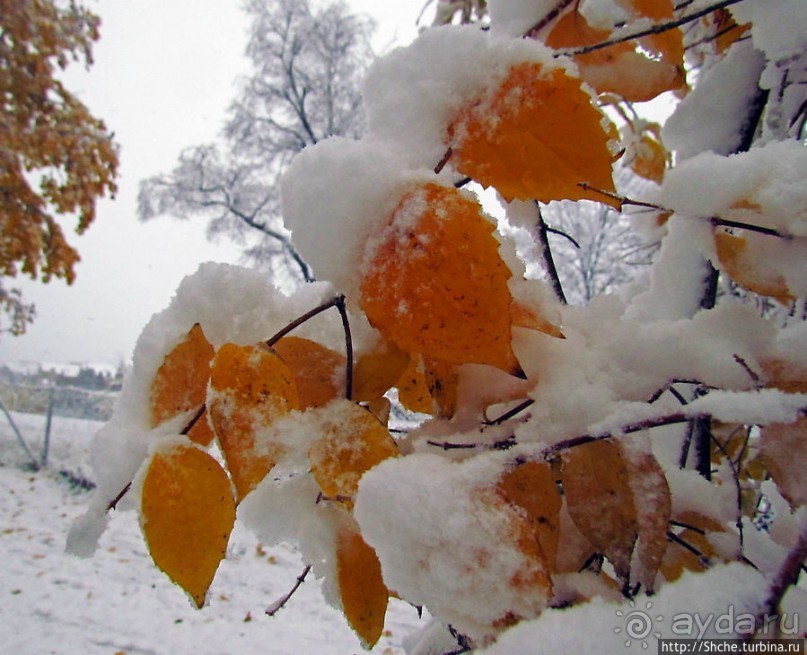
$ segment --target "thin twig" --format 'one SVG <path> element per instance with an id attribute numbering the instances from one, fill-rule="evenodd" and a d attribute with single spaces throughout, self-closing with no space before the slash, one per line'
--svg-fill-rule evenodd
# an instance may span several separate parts
<path id="1" fill-rule="evenodd" d="M 110 511 L 116 509 L 117 505 L 131 488 L 132 486 L 132 482 L 128 482 L 124 487 L 107 506 L 107 511 Z"/>
<path id="2" fill-rule="evenodd" d="M 540 253 L 548 276 L 552 287 L 558 300 L 564 305 L 569 304 L 563 290 L 558 271 L 553 258 L 548 238 L 548 227 L 543 217 L 539 203 L 536 200 L 535 205 L 537 210 L 536 233 L 537 238 L 540 248 Z"/>
<path id="3" fill-rule="evenodd" d="M 572 243 L 575 248 L 581 249 L 579 242 L 566 232 L 559 229 L 548 226 L 546 228 L 547 232 L 561 236 L 565 238 Z"/>
<path id="4" fill-rule="evenodd" d="M 276 601 L 265 610 L 265 614 L 268 616 L 274 616 L 279 610 L 283 608 L 297 591 L 305 580 L 312 567 L 311 565 L 307 565 L 298 576 L 294 585 L 288 593 Z"/>
<path id="5" fill-rule="evenodd" d="M 783 233 L 775 229 L 762 226 L 715 217 L 710 217 L 710 223 L 715 227 L 719 226 L 735 228 L 754 232 L 787 240 L 794 238 L 790 234 Z"/>
<path id="6" fill-rule="evenodd" d="M 485 425 L 492 426 L 498 425 L 512 418 L 535 403 L 534 399 L 527 399 L 504 413 L 495 419 L 489 420 L 484 422 Z"/>
<path id="7" fill-rule="evenodd" d="M 337 306 L 340 302 L 344 302 L 344 295 L 339 295 L 320 305 L 302 315 L 287 325 L 273 336 L 264 342 L 268 347 L 274 346 L 279 340 L 315 316 L 332 307 Z"/>

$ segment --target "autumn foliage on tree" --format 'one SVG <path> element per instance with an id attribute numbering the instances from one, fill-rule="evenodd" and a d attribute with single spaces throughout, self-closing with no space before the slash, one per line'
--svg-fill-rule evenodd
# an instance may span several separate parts
<path id="1" fill-rule="evenodd" d="M 77 221 L 77 233 L 82 233 L 94 221 L 97 198 L 115 191 L 115 179 L 118 163 L 117 151 L 103 122 L 91 115 L 89 111 L 61 82 L 58 75 L 72 62 L 92 63 L 92 45 L 99 37 L 97 16 L 75 2 L 61 3 L 50 0 L 3 0 L 0 4 L 0 186 L 0 276 L 11 279 L 21 273 L 46 282 L 56 277 L 72 283 L 79 254 L 65 237 L 58 216 L 74 216 Z M 0 302 L 12 321 L 4 331 L 21 333 L 30 318 L 30 308 L 23 303 L 18 291 L 0 285 Z"/>
<path id="2" fill-rule="evenodd" d="M 621 652 L 633 639 L 647 644 L 661 637 L 732 636 L 749 640 L 788 633 L 804 614 L 804 594 L 797 584 L 807 552 L 805 460 L 807 453 L 807 356 L 804 150 L 805 100 L 805 5 L 788 1 L 671 4 L 670 0 L 550 2 L 489 2 L 490 30 L 452 25 L 432 29 L 373 65 L 363 91 L 370 130 L 360 139 L 329 138 L 299 153 L 282 183 L 283 215 L 295 246 L 320 280 L 286 298 L 254 271 L 210 264 L 182 283 L 172 304 L 144 329 L 116 415 L 96 440 L 99 491 L 70 537 L 74 550 L 88 553 L 111 511 L 128 503 L 140 508 L 144 535 L 155 563 L 202 607 L 238 516 L 267 544 L 293 541 L 312 570 L 367 649 L 380 640 L 389 603 L 402 601 L 427 610 L 434 623 L 411 649 L 417 653 Z M 566 306 L 541 208 L 560 200 L 599 203 L 625 215 L 662 245 L 646 280 L 617 295 L 596 295 L 583 307 Z M 730 607 L 736 621 L 729 633 L 680 633 L 679 613 L 716 616 Z M 508 233 L 522 229 L 534 238 L 546 273 L 530 279 Z M 671 92 L 680 102 L 664 127 L 642 118 L 638 103 Z M 649 182 L 641 197 L 627 197 L 614 181 L 627 169 Z M 472 189 L 495 188 L 503 209 L 494 220 Z M 653 610 L 647 631 L 623 620 L 638 603 Z M 389 410 L 393 404 L 413 412 L 403 425 Z M 291 593 L 266 609 L 273 616 L 291 597 Z"/>

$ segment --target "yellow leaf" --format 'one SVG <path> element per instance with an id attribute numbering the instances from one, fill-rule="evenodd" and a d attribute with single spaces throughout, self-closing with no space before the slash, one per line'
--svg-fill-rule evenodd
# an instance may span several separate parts
<path id="1" fill-rule="evenodd" d="M 581 182 L 606 192 L 614 193 L 611 168 L 613 156 L 609 147 L 610 133 L 603 126 L 607 120 L 580 85 L 582 81 L 559 69 L 547 70 L 537 63 L 526 63 L 512 67 L 504 80 L 492 94 L 466 103 L 449 125 L 448 144 L 452 149 L 452 161 L 456 169 L 486 187 L 493 186 L 507 199 L 538 200 L 545 202 L 564 199 L 577 200 L 585 198 L 614 203 L 608 196 L 583 189 Z"/>
<path id="2" fill-rule="evenodd" d="M 312 340 L 291 336 L 286 336 L 277 341 L 272 347 L 288 366 L 293 374 L 299 396 L 300 408 L 321 407 L 343 394 L 345 374 L 345 356 Z"/>
<path id="3" fill-rule="evenodd" d="M 198 447 L 188 444 L 177 444 L 158 451 L 152 456 L 143 483 L 141 501 L 144 533 L 152 558 L 157 566 L 190 595 L 197 607 L 203 606 L 208 588 L 224 555 L 235 518 L 235 505 L 229 479 L 224 471 L 212 457 Z"/>
<path id="4" fill-rule="evenodd" d="M 596 549 L 610 560 L 619 578 L 625 582 L 629 577 L 631 557 L 639 531 L 639 521 L 629 480 L 628 466 L 620 444 L 605 440 L 600 440 L 572 448 L 563 453 L 562 480 L 569 513 L 580 532 L 593 544 Z"/>
<path id="5" fill-rule="evenodd" d="M 381 397 L 392 387 L 401 376 L 409 363 L 410 355 L 381 337 L 366 351 L 358 354 L 353 376 L 353 399 L 357 402 L 372 401 Z"/>
<path id="6" fill-rule="evenodd" d="M 517 465 L 505 473 L 499 481 L 497 489 L 506 501 L 522 510 L 532 533 L 531 539 L 539 544 L 550 569 L 554 564 L 557 554 L 560 523 L 561 497 L 558 490 L 554 474 L 550 466 L 543 462 L 530 461 Z"/>
<path id="7" fill-rule="evenodd" d="M 281 446 L 267 437 L 266 428 L 280 417 L 300 407 L 293 373 L 279 356 L 264 346 L 242 346 L 230 343 L 219 348 L 212 363 L 208 405 L 211 422 L 222 449 L 240 501 L 266 476 L 282 454 Z"/>
<path id="8" fill-rule="evenodd" d="M 343 528 L 338 536 L 336 553 L 337 559 L 337 575 L 343 611 L 350 625 L 360 638 L 364 647 L 369 650 L 376 644 L 382 633 L 389 596 L 389 592 L 383 581 L 380 562 L 375 552 L 355 529 Z"/>
<path id="9" fill-rule="evenodd" d="M 361 478 L 368 470 L 387 458 L 398 456 L 398 448 L 387 429 L 374 415 L 361 406 L 346 400 L 337 400 L 327 407 L 327 413 L 321 427 L 323 434 L 310 446 L 308 455 L 312 473 L 325 496 L 344 503 L 350 509 Z"/>
<path id="10" fill-rule="evenodd" d="M 402 350 L 454 363 L 473 363 L 488 364 L 512 373 L 519 372 L 520 368 L 512 350 L 509 311 L 510 297 L 507 282 L 511 274 L 499 255 L 498 243 L 492 234 L 495 225 L 482 214 L 479 204 L 458 189 L 426 183 L 403 197 L 380 236 L 378 245 L 361 280 L 360 304 L 371 324 Z"/>
<path id="11" fill-rule="evenodd" d="M 750 24 L 738 25 L 734 20 L 733 16 L 727 8 L 722 8 L 712 13 L 714 24 L 714 43 L 715 49 L 718 54 L 722 54 L 726 52 L 730 46 L 749 31 L 751 27 Z"/>
<path id="12" fill-rule="evenodd" d="M 200 325 L 196 323 L 186 336 L 164 359 L 151 384 L 149 403 L 151 426 L 154 427 L 179 414 L 202 407 L 205 403 L 208 382 L 210 375 L 210 363 L 214 355 L 213 346 L 208 342 Z M 208 424 L 206 415 L 202 414 L 187 434 L 192 440 L 204 446 L 209 445 L 214 435 Z"/>

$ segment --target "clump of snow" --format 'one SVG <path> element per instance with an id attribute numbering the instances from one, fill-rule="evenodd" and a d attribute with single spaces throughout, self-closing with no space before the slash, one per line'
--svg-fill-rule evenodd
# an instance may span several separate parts
<path id="1" fill-rule="evenodd" d="M 665 207 L 692 218 L 717 216 L 778 230 L 794 236 L 807 236 L 807 189 L 803 182 L 803 171 L 807 169 L 807 149 L 796 140 L 769 143 L 742 153 L 725 156 L 712 153 L 703 153 L 684 162 L 667 173 L 658 200 Z"/>
<path id="2" fill-rule="evenodd" d="M 679 162 L 702 152 L 710 151 L 722 155 L 728 155 L 737 151 L 745 134 L 746 124 L 752 117 L 755 98 L 760 93 L 758 81 L 765 64 L 765 57 L 749 43 L 743 42 L 732 48 L 728 55 L 709 70 L 693 91 L 682 100 L 664 125 L 662 137 L 668 149 L 675 151 Z"/>
<path id="3" fill-rule="evenodd" d="M 494 645 L 481 651 L 479 655 L 511 655 L 515 653 L 555 654 L 559 652 L 621 655 L 631 646 L 657 652 L 659 638 L 673 639 L 740 638 L 761 608 L 767 593 L 767 585 L 763 576 L 749 567 L 737 562 L 716 567 L 702 574 L 686 574 L 673 584 L 665 585 L 656 595 L 618 604 L 596 598 L 587 603 L 566 609 L 548 611 L 535 620 L 523 622 L 504 633 Z M 628 630 L 631 616 L 643 621 L 641 629 Z"/>
<path id="4" fill-rule="evenodd" d="M 517 539 L 518 513 L 496 496 L 493 486 L 501 473 L 502 459 L 493 457 L 477 458 L 456 464 L 439 456 L 416 454 L 385 461 L 366 474 L 361 482 L 354 512 L 365 540 L 378 552 L 386 584 L 408 601 L 426 606 L 434 616 L 452 625 L 462 633 L 481 640 L 496 633 L 495 624 L 512 617 L 533 617 L 539 614 L 548 601 L 547 594 L 519 585 L 517 581 L 529 579 L 539 564 L 519 549 Z"/>
<path id="5" fill-rule="evenodd" d="M 613 0 L 583 0 L 580 4 L 579 11 L 591 27 L 603 30 L 611 31 L 618 25 L 623 24 L 628 21 L 631 17 L 623 5 Z"/>
<path id="6" fill-rule="evenodd" d="M 752 23 L 752 37 L 754 46 L 765 53 L 769 60 L 777 61 L 803 52 L 807 44 L 807 14 L 804 10 L 803 0 L 767 0 L 763 4 L 752 0 L 746 0 L 728 7 L 736 21 L 741 24 Z"/>

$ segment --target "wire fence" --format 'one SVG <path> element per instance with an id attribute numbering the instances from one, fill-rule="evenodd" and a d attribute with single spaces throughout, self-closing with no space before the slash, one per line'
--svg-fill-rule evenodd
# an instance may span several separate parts
<path id="1" fill-rule="evenodd" d="M 66 386 L 35 386 L 0 383 L 0 419 L 8 424 L 17 443 L 24 453 L 29 466 L 35 470 L 47 467 L 50 452 L 53 417 L 59 417 L 97 421 L 106 421 L 111 416 L 117 396 L 116 392 L 94 391 Z M 29 437 L 24 436 L 13 414 L 37 414 L 45 417 L 43 436 L 37 439 L 37 446 L 33 446 Z"/>

